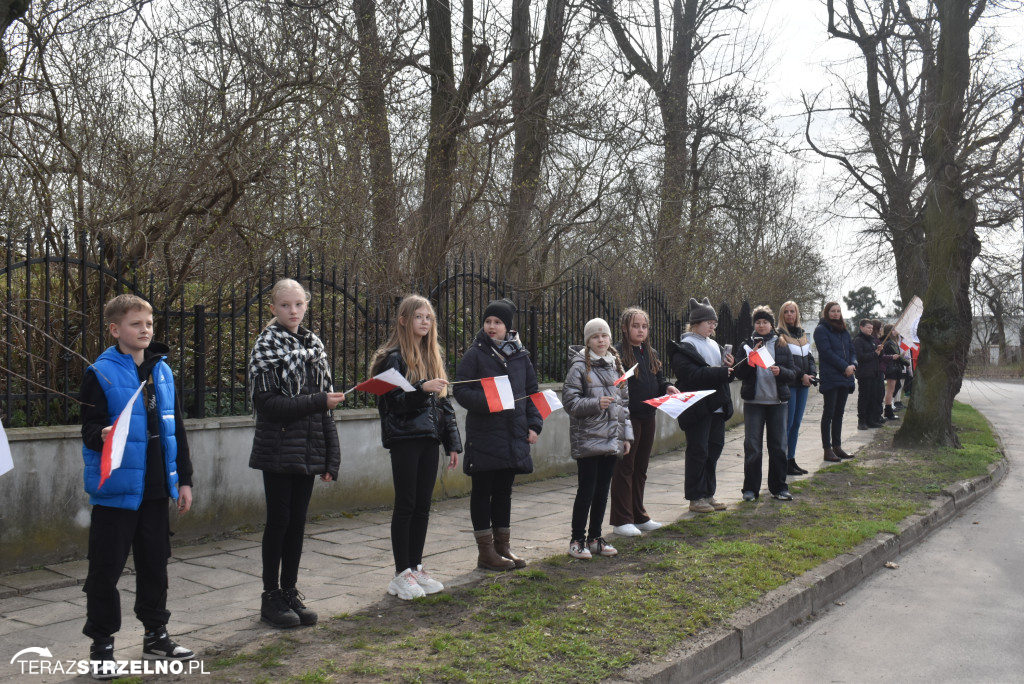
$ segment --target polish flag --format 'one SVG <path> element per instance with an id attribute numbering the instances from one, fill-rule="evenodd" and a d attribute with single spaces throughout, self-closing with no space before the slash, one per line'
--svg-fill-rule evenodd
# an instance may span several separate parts
<path id="1" fill-rule="evenodd" d="M 515 405 L 513 394 L 509 379 L 507 375 L 485 378 L 480 379 L 484 390 L 490 412 L 497 412 L 514 409 Z"/>
<path id="2" fill-rule="evenodd" d="M 364 391 L 379 396 L 398 388 L 402 389 L 406 392 L 411 392 L 416 390 L 400 372 L 392 368 L 390 368 L 375 376 L 356 385 L 353 390 Z"/>
<path id="3" fill-rule="evenodd" d="M 99 488 L 101 488 L 112 472 L 120 467 L 130 428 L 132 409 L 144 386 L 144 381 L 135 392 L 115 421 L 110 432 L 104 442 L 101 455 Z"/>
<path id="4" fill-rule="evenodd" d="M 716 390 L 700 390 L 702 391 L 682 392 L 675 394 L 665 395 L 655 398 L 647 400 L 644 402 L 664 412 L 673 418 L 677 418 L 680 414 L 700 400 L 710 395 L 714 394 Z"/>
<path id="5" fill-rule="evenodd" d="M 616 385 L 616 386 L 627 380 L 633 376 L 638 365 L 639 364 L 634 364 L 634 366 L 629 369 L 619 378 L 612 384 Z"/>
<path id="6" fill-rule="evenodd" d="M 900 349 L 903 351 L 909 351 L 913 349 L 919 349 L 920 345 L 918 340 L 909 340 L 906 338 L 901 338 L 899 344 Z"/>
<path id="7" fill-rule="evenodd" d="M 744 345 L 744 348 L 747 353 L 748 359 L 756 366 L 767 369 L 775 363 L 770 350 L 766 347 L 762 346 L 755 351 L 751 349 L 748 345 Z"/>
<path id="8" fill-rule="evenodd" d="M 550 390 L 545 390 L 530 395 L 530 398 L 536 406 L 541 415 L 542 419 L 546 419 L 552 412 L 559 409 L 563 406 L 554 391 Z"/>
<path id="9" fill-rule="evenodd" d="M 8 440 L 2 422 L 0 422 L 0 476 L 13 469 L 13 460 Z"/>

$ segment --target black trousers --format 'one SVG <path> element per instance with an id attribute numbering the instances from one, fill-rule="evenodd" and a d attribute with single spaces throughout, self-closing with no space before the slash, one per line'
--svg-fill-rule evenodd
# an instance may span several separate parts
<path id="1" fill-rule="evenodd" d="M 310 500 L 315 479 L 315 475 L 271 473 L 263 471 L 266 506 L 266 524 L 262 544 L 263 578 L 264 591 L 271 591 L 279 587 L 288 589 L 295 588 L 304 539 L 304 529 Z"/>
<path id="2" fill-rule="evenodd" d="M 786 403 L 771 405 L 762 405 L 745 402 L 744 407 L 745 436 L 744 443 L 744 476 L 742 491 L 750 491 L 758 495 L 761 489 L 764 436 L 767 431 L 768 467 L 768 485 L 770 493 L 775 494 L 787 489 L 786 481 L 787 469 L 787 440 L 786 423 L 788 416 L 788 407 Z"/>
<path id="3" fill-rule="evenodd" d="M 823 392 L 824 406 L 820 426 L 823 450 L 835 447 L 841 447 L 842 439 L 842 424 L 845 408 L 850 390 L 846 387 L 841 387 Z"/>
<path id="4" fill-rule="evenodd" d="M 471 476 L 472 486 L 470 501 L 470 513 L 474 531 L 479 531 L 510 527 L 511 509 L 511 492 L 515 476 L 514 469 L 503 469 L 494 471 L 476 473 Z"/>
<path id="5" fill-rule="evenodd" d="M 433 490 L 439 466 L 439 442 L 430 438 L 397 441 L 390 450 L 395 497 L 391 526 L 392 549 L 397 573 L 421 564 L 427 531 Z"/>
<path id="6" fill-rule="evenodd" d="M 93 506 L 89 536 L 88 556 L 89 564 L 87 576 L 83 589 L 87 597 L 87 619 L 82 633 L 93 639 L 109 638 L 121 629 L 121 607 L 117 583 L 121 576 L 130 551 L 134 557 L 136 577 L 136 599 L 133 610 L 148 632 L 167 624 L 171 613 L 166 608 L 168 583 L 167 564 L 170 553 L 170 540 L 168 498 L 145 499 L 137 511 L 97 505 Z"/>
<path id="7" fill-rule="evenodd" d="M 882 405 L 884 398 L 884 379 L 879 375 L 868 378 L 858 379 L 858 400 L 857 404 L 858 422 L 863 424 L 877 422 L 882 414 Z"/>
<path id="8" fill-rule="evenodd" d="M 582 539 L 586 535 L 587 541 L 602 536 L 602 524 L 607 505 L 611 479 L 618 458 L 613 454 L 577 459 L 578 477 L 578 486 L 573 508 L 572 521 L 572 539 Z M 586 528 L 589 516 L 589 534 Z"/>
<path id="9" fill-rule="evenodd" d="M 685 498 L 690 501 L 713 497 L 717 488 L 716 468 L 724 447 L 725 435 L 725 419 L 723 413 L 714 413 L 708 418 L 685 428 L 686 442 L 685 454 L 684 493 Z"/>

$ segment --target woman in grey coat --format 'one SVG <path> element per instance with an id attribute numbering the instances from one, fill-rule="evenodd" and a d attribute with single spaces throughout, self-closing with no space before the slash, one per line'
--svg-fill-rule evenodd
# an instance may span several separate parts
<path id="1" fill-rule="evenodd" d="M 611 344 L 611 331 L 607 322 L 599 318 L 588 321 L 584 329 L 585 346 L 570 346 L 570 365 L 563 387 L 562 403 L 570 418 L 570 441 L 572 458 L 577 461 L 578 485 L 573 511 L 571 540 L 569 554 L 576 558 L 589 559 L 593 555 L 614 556 L 618 551 L 603 539 L 601 528 L 606 508 L 611 480 L 617 458 L 628 453 L 633 437 L 629 416 L 628 386 L 626 382 L 616 383 L 625 372 L 617 353 Z M 589 535 L 586 528 L 589 516 Z"/>

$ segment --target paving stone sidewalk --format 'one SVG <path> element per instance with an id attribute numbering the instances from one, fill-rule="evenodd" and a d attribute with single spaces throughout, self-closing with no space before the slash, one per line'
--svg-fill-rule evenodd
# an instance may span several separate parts
<path id="1" fill-rule="evenodd" d="M 209 660 L 224 648 L 248 642 L 275 631 L 258 622 L 261 585 L 261 531 L 219 541 L 176 547 L 169 565 L 171 634 Z M 386 598 L 386 587 L 394 573 L 390 544 L 390 510 L 378 510 L 308 522 L 298 585 L 308 606 L 324 617 L 364 610 Z M 89 679 L 64 675 L 23 675 L 10 658 L 26 647 L 48 647 L 54 659 L 69 660 L 87 658 L 89 641 L 81 632 L 85 616 L 85 596 L 81 589 L 88 564 L 80 559 L 18 574 L 0 576 L 0 682 L 59 682 Z M 566 553 L 576 480 L 574 475 L 518 485 L 513 490 L 513 550 L 529 560 Z M 476 547 L 469 518 L 468 497 L 434 503 L 423 565 L 437 578 L 451 587 L 478 580 L 484 573 L 476 569 Z M 645 500 L 649 512 L 657 521 L 670 522 L 689 515 L 683 495 L 683 452 L 674 451 L 651 458 Z M 730 429 L 718 468 L 718 498 L 733 507 L 740 504 L 743 473 L 743 428 Z M 821 395 L 812 388 L 801 432 L 797 461 L 812 473 L 823 466 L 818 427 L 822 405 Z M 116 644 L 118 659 L 141 659 L 142 628 L 133 615 L 134 581 L 127 576 L 120 583 L 124 623 Z M 855 411 L 846 410 L 844 425 L 844 447 L 850 454 L 869 442 L 875 431 L 857 431 Z M 771 505 L 787 505 L 771 500 L 763 483 L 761 497 Z M 614 544 L 610 526 L 605 527 L 605 536 Z"/>

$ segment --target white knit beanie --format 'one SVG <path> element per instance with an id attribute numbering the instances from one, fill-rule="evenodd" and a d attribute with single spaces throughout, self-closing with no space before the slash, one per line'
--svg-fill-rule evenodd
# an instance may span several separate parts
<path id="1" fill-rule="evenodd" d="M 594 318 L 587 322 L 584 329 L 584 345 L 588 343 L 590 338 L 597 334 L 604 333 L 611 337 L 611 332 L 609 324 L 603 318 Z"/>

